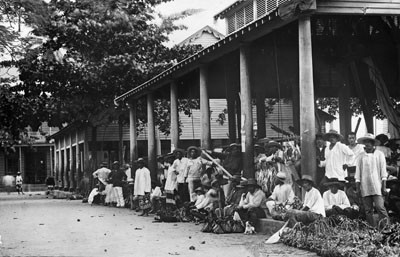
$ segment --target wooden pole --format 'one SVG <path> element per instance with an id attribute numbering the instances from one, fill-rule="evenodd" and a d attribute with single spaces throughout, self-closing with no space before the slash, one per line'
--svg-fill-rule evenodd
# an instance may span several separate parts
<path id="1" fill-rule="evenodd" d="M 174 149 L 179 148 L 179 124 L 178 103 L 178 99 L 177 84 L 174 80 L 170 85 L 170 89 L 171 113 L 171 153 Z"/>
<path id="2" fill-rule="evenodd" d="M 208 93 L 208 67 L 206 66 L 201 66 L 200 69 L 200 111 L 201 115 L 200 119 L 201 125 L 201 148 L 209 150 L 211 149 L 211 139 L 210 116 L 209 98 Z"/>
<path id="3" fill-rule="evenodd" d="M 257 119 L 257 137 L 258 139 L 265 138 L 266 136 L 266 124 L 265 105 L 265 97 L 263 92 L 258 92 L 256 96 Z"/>
<path id="4" fill-rule="evenodd" d="M 130 162 L 133 163 L 137 158 L 137 129 L 136 122 L 137 122 L 136 118 L 136 114 L 137 110 L 135 101 L 131 100 L 128 104 L 129 108 L 129 116 L 130 124 L 129 122 L 130 142 Z"/>
<path id="5" fill-rule="evenodd" d="M 155 131 L 154 110 L 154 100 L 153 95 L 154 94 L 150 93 L 147 96 L 147 108 L 148 130 L 148 167 L 150 171 L 152 179 L 155 180 L 157 171 L 156 168 L 156 146 Z"/>
<path id="6" fill-rule="evenodd" d="M 235 101 L 236 87 L 234 87 L 232 81 L 235 78 L 232 78 L 231 74 L 235 72 L 231 72 L 232 68 L 231 67 L 231 62 L 232 60 L 225 57 L 224 62 L 224 72 L 225 90 L 227 102 L 228 120 L 228 125 L 229 139 L 230 143 L 232 143 L 236 142 L 237 135 L 236 132 L 236 126 Z"/>
<path id="7" fill-rule="evenodd" d="M 313 73 L 312 52 L 311 29 L 310 17 L 303 17 L 299 19 L 299 83 L 300 105 L 300 132 L 302 153 L 301 164 L 301 168 L 302 174 L 308 174 L 312 176 L 315 181 L 316 176 L 316 154 L 314 142 L 315 140 L 315 109 L 314 96 Z"/>
<path id="8" fill-rule="evenodd" d="M 254 178 L 255 174 L 254 169 L 254 154 L 253 131 L 252 102 L 251 99 L 250 74 L 250 70 L 249 49 L 248 45 L 244 45 L 240 47 L 240 80 L 241 102 L 241 118 L 242 116 L 241 125 L 241 137 L 243 165 L 244 176 L 248 178 Z"/>

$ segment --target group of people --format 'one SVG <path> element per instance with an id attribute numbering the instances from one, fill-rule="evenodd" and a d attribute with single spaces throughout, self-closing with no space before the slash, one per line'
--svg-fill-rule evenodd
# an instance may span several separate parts
<path id="1" fill-rule="evenodd" d="M 388 165 L 384 152 L 378 148 L 383 144 L 372 135 L 368 134 L 356 140 L 355 132 L 348 135 L 348 145 L 342 143 L 344 138 L 336 131 L 332 130 L 322 135 L 317 135 L 316 141 L 317 161 L 317 173 L 315 179 L 300 169 L 299 163 L 301 156 L 299 144 L 295 142 L 286 142 L 282 144 L 275 141 L 270 141 L 264 145 L 256 144 L 254 148 L 254 158 L 255 178 L 244 178 L 241 149 L 239 144 L 232 144 L 222 151 L 203 151 L 194 145 L 185 150 L 176 148 L 172 153 L 158 158 L 156 179 L 152 181 L 149 169 L 145 167 L 145 159 L 139 158 L 135 163 L 135 172 L 131 172 L 130 166 L 125 164 L 119 169 L 119 163 L 113 163 L 112 171 L 103 166 L 92 174 L 100 182 L 97 193 L 103 198 L 104 204 L 109 205 L 115 202 L 116 207 L 124 207 L 130 196 L 137 211 L 142 210 L 141 215 L 146 216 L 152 213 L 168 213 L 175 210 L 183 210 L 194 221 L 198 223 L 211 216 L 228 217 L 255 225 L 257 219 L 268 217 L 290 220 L 294 222 L 300 221 L 307 224 L 321 217 L 340 214 L 352 218 L 365 217 L 371 225 L 375 225 L 374 212 L 378 213 L 379 219 L 388 222 L 389 216 L 385 206 L 385 199 L 391 203 L 395 212 L 399 213 L 399 198 L 398 167 Z M 302 203 L 299 199 L 301 194 L 300 187 L 304 189 L 305 195 Z M 391 189 L 387 196 L 387 187 Z"/>

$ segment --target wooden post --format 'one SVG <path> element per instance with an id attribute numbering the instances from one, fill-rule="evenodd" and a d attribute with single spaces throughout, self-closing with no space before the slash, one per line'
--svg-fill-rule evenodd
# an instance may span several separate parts
<path id="1" fill-rule="evenodd" d="M 224 73 L 225 89 L 225 93 L 227 101 L 228 128 L 229 138 L 230 143 L 232 143 L 236 142 L 237 135 L 236 132 L 236 126 L 235 101 L 236 87 L 233 86 L 232 78 L 231 65 L 232 60 L 225 57 L 224 60 Z"/>
<path id="2" fill-rule="evenodd" d="M 171 130 L 170 128 L 171 136 L 171 153 L 174 149 L 179 148 L 179 122 L 178 105 L 178 101 L 177 82 L 173 81 L 170 86 L 170 94 L 171 108 L 170 112 L 171 118 Z"/>
<path id="3" fill-rule="evenodd" d="M 347 140 L 346 135 L 352 131 L 351 120 L 352 114 L 350 108 L 350 91 L 349 86 L 348 84 L 344 84 L 340 90 L 339 93 L 339 112 L 340 128 L 340 132 Z"/>
<path id="4" fill-rule="evenodd" d="M 308 174 L 312 176 L 315 182 L 316 174 L 316 164 L 315 135 L 315 110 L 313 76 L 312 48 L 311 33 L 311 26 L 310 17 L 303 17 L 299 19 L 299 83 L 300 105 L 300 132 L 302 153 L 301 164 L 301 168 L 302 174 Z"/>
<path id="5" fill-rule="evenodd" d="M 201 148 L 210 150 L 211 148 L 211 139 L 210 116 L 209 98 L 208 93 L 208 67 L 206 66 L 201 66 L 200 69 L 200 111 L 201 115 L 200 119 L 201 125 Z"/>
<path id="6" fill-rule="evenodd" d="M 133 163 L 137 158 L 137 135 L 136 116 L 136 101 L 135 103 L 132 99 L 128 104 L 129 110 L 129 117 L 130 121 L 129 125 L 130 137 L 130 162 Z"/>
<path id="7" fill-rule="evenodd" d="M 77 128 L 76 133 L 76 144 L 75 157 L 76 177 L 75 175 L 76 181 L 76 187 L 78 187 L 80 183 L 81 178 L 81 163 L 79 149 L 79 131 Z"/>
<path id="8" fill-rule="evenodd" d="M 265 96 L 263 92 L 257 92 L 256 98 L 257 118 L 257 137 L 258 139 L 265 138 L 266 136 L 266 124 L 265 105 Z"/>
<path id="9" fill-rule="evenodd" d="M 240 80 L 241 102 L 241 125 L 241 138 L 242 150 L 243 164 L 244 176 L 248 178 L 254 178 L 255 175 L 254 170 L 254 155 L 253 132 L 252 102 L 251 99 L 250 74 L 249 57 L 249 48 L 246 44 L 240 47 Z"/>
<path id="10" fill-rule="evenodd" d="M 65 135 L 64 137 L 64 172 L 63 176 L 64 175 L 63 179 L 64 183 L 64 189 L 66 192 L 69 188 L 68 173 L 68 157 L 67 153 L 68 149 L 67 148 L 67 143 Z"/>
<path id="11" fill-rule="evenodd" d="M 73 160 L 74 160 L 73 150 L 72 137 L 72 132 L 70 135 L 70 150 L 69 159 L 70 165 L 69 170 L 70 168 L 69 185 L 69 191 L 73 191 L 75 187 L 75 180 L 74 176 L 75 176 L 74 168 L 74 164 Z"/>
<path id="12" fill-rule="evenodd" d="M 147 122 L 148 128 L 148 167 L 150 171 L 152 179 L 156 180 L 156 174 L 157 173 L 156 166 L 157 168 L 156 161 L 156 146 L 155 131 L 154 110 L 154 98 L 152 93 L 147 94 L 147 114 L 148 124 Z"/>

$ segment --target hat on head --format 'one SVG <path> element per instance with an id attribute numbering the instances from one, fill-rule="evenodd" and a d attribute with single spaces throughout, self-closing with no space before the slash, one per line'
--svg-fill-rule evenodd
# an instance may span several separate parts
<path id="1" fill-rule="evenodd" d="M 197 192 L 201 192 L 204 193 L 204 189 L 201 187 L 198 187 L 193 191 L 197 193 Z"/>
<path id="2" fill-rule="evenodd" d="M 144 165 L 145 161 L 144 158 L 138 158 L 136 162 L 139 163 L 143 163 Z"/>
<path id="3" fill-rule="evenodd" d="M 306 174 L 301 176 L 303 177 L 295 182 L 297 183 L 297 184 L 301 186 L 302 186 L 304 182 L 309 182 L 313 184 L 314 186 L 314 180 L 313 182 L 312 176 Z"/>
<path id="4" fill-rule="evenodd" d="M 235 148 L 235 147 L 239 148 L 242 146 L 240 144 L 236 143 L 231 143 L 228 148 Z"/>
<path id="5" fill-rule="evenodd" d="M 198 155 L 200 151 L 200 149 L 198 147 L 194 146 L 189 146 L 187 149 L 188 154 L 191 150 L 195 150 L 196 151 L 196 155 Z"/>
<path id="6" fill-rule="evenodd" d="M 389 141 L 389 137 L 387 135 L 383 134 L 380 134 L 376 136 L 375 139 L 376 139 L 380 142 L 375 145 L 382 145 L 382 146 L 386 145 Z"/>
<path id="7" fill-rule="evenodd" d="M 337 130 L 332 129 L 330 130 L 326 133 L 323 135 L 323 139 L 328 141 L 329 137 L 334 136 L 335 136 L 340 140 L 344 139 L 342 138 L 344 137 L 340 134 L 339 134 Z"/>
<path id="8" fill-rule="evenodd" d="M 389 176 L 386 182 L 386 185 L 389 189 L 392 185 L 396 184 L 400 184 L 400 181 L 397 177 L 393 176 Z"/>
<path id="9" fill-rule="evenodd" d="M 264 151 L 265 151 L 265 149 L 262 145 L 258 144 L 255 144 L 254 147 L 254 149 L 258 149 Z"/>
<path id="10" fill-rule="evenodd" d="M 100 164 L 103 168 L 104 167 L 108 166 L 108 163 L 107 162 L 103 162 Z"/>
<path id="11" fill-rule="evenodd" d="M 266 145 L 266 147 L 276 147 L 280 149 L 282 149 L 282 145 L 279 143 L 273 140 L 270 140 Z"/>
<path id="12" fill-rule="evenodd" d="M 325 184 L 324 182 L 324 186 L 327 187 L 332 186 L 336 186 L 338 187 L 343 185 L 343 183 L 341 180 L 340 182 L 338 178 L 330 178 Z"/>
<path id="13" fill-rule="evenodd" d="M 374 137 L 374 135 L 370 133 L 365 134 L 362 138 L 361 136 L 357 141 L 357 143 L 361 144 L 365 144 L 366 141 L 370 141 L 374 142 L 374 145 L 376 145 L 380 144 L 380 141 Z"/>
<path id="14" fill-rule="evenodd" d="M 276 175 L 276 179 L 278 179 L 282 181 L 285 181 L 287 177 L 286 178 L 286 174 L 282 172 L 278 172 Z"/>
<path id="15" fill-rule="evenodd" d="M 175 153 L 180 152 L 181 154 L 185 154 L 185 150 L 184 150 L 180 148 L 176 148 L 175 150 L 174 148 L 173 154 L 177 154 Z"/>
<path id="16" fill-rule="evenodd" d="M 17 174 L 21 174 L 20 170 L 19 172 L 18 170 Z"/>
<path id="17" fill-rule="evenodd" d="M 126 163 L 121 166 L 123 167 L 121 168 L 126 169 L 130 168 L 130 165 L 127 163 Z"/>

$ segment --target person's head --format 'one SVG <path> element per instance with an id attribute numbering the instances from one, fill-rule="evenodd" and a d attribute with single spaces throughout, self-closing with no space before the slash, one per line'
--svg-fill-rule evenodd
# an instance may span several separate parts
<path id="1" fill-rule="evenodd" d="M 378 134 L 380 135 L 377 135 L 375 139 L 377 139 L 379 142 L 378 141 L 376 145 L 385 146 L 389 143 L 389 137 L 387 135 L 383 134 Z"/>
<path id="2" fill-rule="evenodd" d="M 106 168 L 108 165 L 108 163 L 106 162 L 102 162 L 100 165 L 101 168 Z"/>
<path id="3" fill-rule="evenodd" d="M 254 147 L 254 155 L 256 156 L 265 152 L 265 151 L 264 147 L 258 144 L 255 144 Z"/>
<path id="4" fill-rule="evenodd" d="M 375 146 L 375 145 L 379 144 L 379 140 L 375 139 L 373 135 L 374 134 L 368 133 L 363 137 L 359 138 L 357 141 L 358 143 L 366 145 L 365 146 L 365 151 L 368 152 L 372 152 L 374 150 Z"/>
<path id="5" fill-rule="evenodd" d="M 310 175 L 304 174 L 306 175 L 303 175 L 301 179 L 297 180 L 296 183 L 307 191 L 311 190 L 314 185 L 314 183 L 312 177 Z"/>
<path id="6" fill-rule="evenodd" d="M 196 192 L 197 196 L 204 195 L 205 192 L 204 191 L 202 187 L 199 187 L 195 189 L 195 194 Z"/>
<path id="7" fill-rule="evenodd" d="M 158 156 L 157 158 L 157 162 L 162 163 L 164 162 L 164 157 L 162 156 Z"/>
<path id="8" fill-rule="evenodd" d="M 114 161 L 112 164 L 112 169 L 117 170 L 118 170 L 120 166 L 119 161 Z"/>
<path id="9" fill-rule="evenodd" d="M 175 149 L 174 152 L 175 158 L 178 159 L 182 159 L 182 158 L 184 155 L 184 150 L 180 149 Z"/>
<path id="10" fill-rule="evenodd" d="M 324 134 L 324 138 L 325 140 L 330 142 L 331 145 L 334 145 L 342 139 L 342 137 L 336 130 L 332 129 L 327 132 L 329 133 Z"/>
<path id="11" fill-rule="evenodd" d="M 338 192 L 339 188 L 337 184 L 331 184 L 333 185 L 329 185 L 328 187 L 331 192 L 331 193 L 336 194 Z"/>
<path id="12" fill-rule="evenodd" d="M 229 149 L 228 149 L 230 153 L 234 155 L 234 154 L 238 154 L 240 151 L 240 145 L 236 143 L 232 143 L 229 147 Z"/>
<path id="13" fill-rule="evenodd" d="M 252 195 L 259 187 L 259 186 L 256 181 L 255 179 L 251 178 L 249 180 L 248 178 L 247 185 L 247 191 L 251 193 Z"/>
<path id="14" fill-rule="evenodd" d="M 282 172 L 278 172 L 276 176 L 275 184 L 278 185 L 283 185 L 285 182 L 286 178 L 286 174 Z"/>
<path id="15" fill-rule="evenodd" d="M 193 159 L 198 157 L 199 152 L 198 148 L 194 146 L 190 146 L 187 150 L 188 154 L 188 157 L 192 159 Z"/>
<path id="16" fill-rule="evenodd" d="M 130 164 L 128 163 L 126 163 L 122 165 L 122 169 L 125 170 L 129 169 L 130 168 Z"/>
<path id="17" fill-rule="evenodd" d="M 145 164 L 145 162 L 143 158 L 138 158 L 137 160 L 137 164 L 139 168 L 143 168 Z"/>
<path id="18" fill-rule="evenodd" d="M 239 185 L 241 181 L 241 176 L 239 175 L 234 175 L 229 179 L 231 182 L 231 187 L 233 188 Z"/>
<path id="19" fill-rule="evenodd" d="M 356 143 L 356 133 L 354 132 L 350 132 L 348 135 L 347 139 L 350 146 L 351 145 L 355 145 Z"/>
<path id="20" fill-rule="evenodd" d="M 319 148 L 321 148 L 325 146 L 325 141 L 322 134 L 317 134 L 316 137 L 316 146 Z"/>

